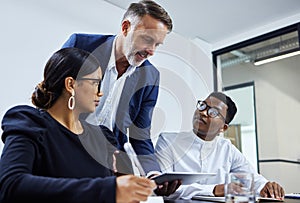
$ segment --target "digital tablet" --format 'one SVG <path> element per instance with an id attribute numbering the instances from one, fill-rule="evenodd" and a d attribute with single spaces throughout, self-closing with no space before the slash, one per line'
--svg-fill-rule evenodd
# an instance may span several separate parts
<path id="1" fill-rule="evenodd" d="M 192 197 L 192 200 L 199 200 L 206 201 L 221 202 L 225 202 L 225 198 L 224 196 L 222 197 L 208 196 L 200 195 L 196 195 Z"/>
<path id="2" fill-rule="evenodd" d="M 180 180 L 182 181 L 182 185 L 186 185 L 194 183 L 202 179 L 212 177 L 216 175 L 215 173 L 204 173 L 186 172 L 167 172 L 153 178 L 152 179 L 159 185 L 165 182 L 170 182 L 176 180 Z"/>

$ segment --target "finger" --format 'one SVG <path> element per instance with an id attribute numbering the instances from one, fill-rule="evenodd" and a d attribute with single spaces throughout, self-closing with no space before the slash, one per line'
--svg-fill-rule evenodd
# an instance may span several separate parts
<path id="1" fill-rule="evenodd" d="M 133 189 L 134 192 L 139 195 L 144 196 L 148 196 L 152 194 L 153 190 L 153 188 L 151 187 L 147 187 L 137 184 L 136 184 Z"/>
<path id="2" fill-rule="evenodd" d="M 280 193 L 282 198 L 286 197 L 285 196 L 285 192 L 284 189 L 280 186 Z"/>
<path id="3" fill-rule="evenodd" d="M 163 184 L 163 188 L 162 186 L 161 191 L 162 195 L 165 195 L 167 192 L 167 190 L 169 186 L 169 182 L 164 182 Z"/>
<path id="4" fill-rule="evenodd" d="M 176 191 L 180 186 L 181 184 L 182 186 L 182 180 L 179 180 L 177 186 L 176 187 Z"/>
<path id="5" fill-rule="evenodd" d="M 116 158 L 114 154 L 113 155 L 113 172 L 116 173 L 117 173 L 117 167 Z"/>
<path id="6" fill-rule="evenodd" d="M 278 184 L 277 183 L 277 187 L 276 191 L 278 195 L 277 198 L 280 199 L 284 199 L 285 193 L 282 187 Z"/>
<path id="7" fill-rule="evenodd" d="M 161 185 L 159 185 L 155 191 L 156 194 L 160 196 L 163 195 L 165 195 L 167 193 L 168 183 L 169 182 L 165 182 Z"/>
<path id="8" fill-rule="evenodd" d="M 265 197 L 270 197 L 275 198 L 273 188 L 273 186 L 271 182 L 269 182 L 265 185 L 264 190 L 265 195 L 266 193 Z"/>
<path id="9" fill-rule="evenodd" d="M 141 178 L 141 176 L 137 182 L 138 184 L 144 187 L 148 187 L 152 189 L 155 189 L 157 186 L 155 182 L 156 181 L 151 180 L 147 178 Z"/>
<path id="10" fill-rule="evenodd" d="M 280 194 L 280 189 L 278 184 L 274 182 L 273 181 L 272 186 L 274 193 L 273 194 L 275 198 L 279 199 L 281 197 Z"/>
<path id="11" fill-rule="evenodd" d="M 138 202 L 143 201 L 147 201 L 149 195 L 145 195 L 137 193 L 136 192 L 136 197 Z"/>
<path id="12" fill-rule="evenodd" d="M 168 196 L 176 191 L 178 183 L 178 181 L 176 180 L 172 182 L 167 189 L 167 194 L 166 195 Z"/>
<path id="13" fill-rule="evenodd" d="M 135 193 L 140 196 L 145 196 L 146 197 L 150 195 L 151 195 L 153 190 L 148 188 L 136 188 Z"/>
<path id="14" fill-rule="evenodd" d="M 130 198 L 132 202 L 135 202 L 146 201 L 149 195 L 144 195 L 137 192 L 134 192 L 131 196 Z"/>
<path id="15" fill-rule="evenodd" d="M 272 198 L 275 198 L 274 192 L 273 183 L 272 183 L 268 185 L 268 192 Z"/>

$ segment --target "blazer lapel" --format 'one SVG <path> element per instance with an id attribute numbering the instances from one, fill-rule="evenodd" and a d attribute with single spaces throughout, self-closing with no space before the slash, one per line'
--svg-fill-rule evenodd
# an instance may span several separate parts
<path id="1" fill-rule="evenodd" d="M 109 36 L 106 41 L 98 46 L 92 53 L 98 59 L 102 70 L 102 74 L 104 75 L 107 68 L 108 63 L 111 55 L 113 42 L 115 38 L 115 36 Z"/>

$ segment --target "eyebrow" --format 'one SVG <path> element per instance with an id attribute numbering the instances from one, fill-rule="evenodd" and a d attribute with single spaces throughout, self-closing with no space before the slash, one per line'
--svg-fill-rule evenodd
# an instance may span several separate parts
<path id="1" fill-rule="evenodd" d="M 222 108 L 218 106 L 210 106 L 213 107 L 219 110 L 222 110 Z"/>
<path id="2" fill-rule="evenodd" d="M 222 108 L 218 106 L 213 105 L 213 106 L 208 104 L 209 103 L 205 100 L 204 100 L 207 104 L 208 106 L 215 108 L 220 111 L 222 110 Z M 223 102 L 222 101 L 222 103 L 223 103 Z M 224 104 L 225 104 L 225 103 L 224 102 Z M 219 111 L 219 113 L 220 113 L 220 112 Z"/>

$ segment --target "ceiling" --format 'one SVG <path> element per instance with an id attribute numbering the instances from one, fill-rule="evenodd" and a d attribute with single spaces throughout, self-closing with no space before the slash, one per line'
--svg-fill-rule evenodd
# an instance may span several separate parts
<path id="1" fill-rule="evenodd" d="M 269 25 L 275 25 L 283 27 L 300 21 L 300 0 L 294 0 L 228 0 L 216 1 L 208 0 L 154 0 L 164 7 L 168 11 L 172 18 L 174 23 L 174 27 L 173 31 L 178 34 L 190 39 L 200 39 L 212 45 L 220 43 L 232 38 L 259 28 L 263 32 L 267 29 Z M 132 0 L 103 0 L 121 8 L 126 9 L 131 2 L 137 2 Z"/>

